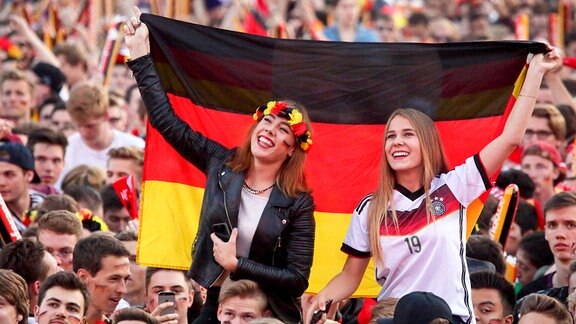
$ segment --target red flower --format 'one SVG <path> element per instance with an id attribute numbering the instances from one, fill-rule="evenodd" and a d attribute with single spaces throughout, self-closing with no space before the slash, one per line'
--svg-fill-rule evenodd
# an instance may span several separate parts
<path id="1" fill-rule="evenodd" d="M 293 125 L 292 126 L 292 130 L 294 135 L 298 137 L 306 132 L 307 128 L 306 124 L 304 122 L 300 122 L 300 123 Z"/>

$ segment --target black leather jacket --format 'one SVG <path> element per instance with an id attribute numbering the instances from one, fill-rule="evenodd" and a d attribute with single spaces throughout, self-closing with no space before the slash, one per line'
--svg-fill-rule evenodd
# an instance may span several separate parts
<path id="1" fill-rule="evenodd" d="M 190 267 L 189 276 L 204 287 L 211 287 L 224 270 L 213 258 L 213 245 L 210 237 L 213 223 L 227 223 L 232 228 L 237 227 L 241 191 L 245 174 L 233 172 L 225 164 L 235 151 L 231 150 L 195 131 L 175 114 L 162 86 L 149 55 L 128 62 L 128 66 L 132 69 L 147 110 L 150 123 L 178 153 L 206 174 L 206 187 L 201 211 L 199 229 L 192 248 L 193 261 Z M 258 282 L 268 295 L 272 310 L 278 318 L 289 323 L 296 323 L 301 321 L 299 297 L 303 294 L 307 287 L 313 259 L 315 224 L 313 213 L 315 207 L 312 196 L 308 193 L 303 193 L 294 198 L 287 197 L 275 186 L 272 191 L 253 238 L 248 258 L 239 257 L 238 267 L 230 276 L 233 280 L 248 279 Z"/>

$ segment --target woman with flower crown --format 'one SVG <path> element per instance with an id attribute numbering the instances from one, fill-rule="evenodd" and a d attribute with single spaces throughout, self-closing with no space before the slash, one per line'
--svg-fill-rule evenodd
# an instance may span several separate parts
<path id="1" fill-rule="evenodd" d="M 227 314 L 218 309 L 219 288 L 227 277 L 233 280 L 248 279 L 258 282 L 265 292 L 273 315 L 288 323 L 296 323 L 301 321 L 299 298 L 307 288 L 313 256 L 315 227 L 313 215 L 315 206 L 304 175 L 304 165 L 306 154 L 312 144 L 311 135 L 311 123 L 303 106 L 291 101 L 272 101 L 257 108 L 254 118 L 257 122 L 251 128 L 244 142 L 237 148 L 229 149 L 195 131 L 175 114 L 152 63 L 149 53 L 149 30 L 139 19 L 141 13 L 135 8 L 135 15 L 128 20 L 125 26 L 126 42 L 132 59 L 128 64 L 132 70 L 148 112 L 150 124 L 185 158 L 206 174 L 207 179 L 198 232 L 192 248 L 193 260 L 189 272 L 190 277 L 207 289 L 207 298 L 200 316 L 194 323 L 220 323 L 226 319 Z"/>

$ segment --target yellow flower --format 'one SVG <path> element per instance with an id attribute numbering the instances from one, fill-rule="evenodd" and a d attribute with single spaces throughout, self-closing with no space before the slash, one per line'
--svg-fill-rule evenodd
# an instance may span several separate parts
<path id="1" fill-rule="evenodd" d="M 302 122 L 303 117 L 301 113 L 296 109 L 292 109 L 292 110 L 289 114 L 290 119 L 288 120 L 288 124 L 290 125 L 294 125 L 299 123 Z"/>
<path id="2" fill-rule="evenodd" d="M 257 112 L 252 115 L 253 119 L 257 121 L 259 117 L 258 118 L 258 113 Z"/>
<path id="3" fill-rule="evenodd" d="M 267 108 L 264 110 L 263 115 L 266 115 L 264 116 L 271 114 L 272 109 L 275 107 L 276 103 L 276 101 L 271 101 L 267 103 Z"/>

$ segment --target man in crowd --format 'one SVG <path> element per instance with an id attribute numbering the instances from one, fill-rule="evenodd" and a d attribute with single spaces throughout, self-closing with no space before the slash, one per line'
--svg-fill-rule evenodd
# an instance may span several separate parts
<path id="1" fill-rule="evenodd" d="M 110 231 L 117 233 L 121 232 L 125 230 L 131 218 L 129 213 L 122 203 L 118 195 L 114 189 L 112 185 L 105 185 L 101 192 L 101 196 L 103 204 L 103 220 L 107 225 Z"/>
<path id="2" fill-rule="evenodd" d="M 154 268 L 149 267 L 146 271 L 146 308 L 161 322 L 169 320 L 177 320 L 177 324 L 188 324 L 187 314 L 188 308 L 192 305 L 194 293 L 192 289 L 192 285 L 185 271 L 168 269 Z M 171 305 L 167 303 L 159 304 L 158 299 L 158 293 L 165 291 L 175 292 L 175 305 Z M 165 309 L 172 306 L 175 307 L 176 313 L 161 316 L 160 313 Z"/>
<path id="3" fill-rule="evenodd" d="M 73 252 L 76 244 L 84 235 L 82 224 L 75 214 L 64 210 L 58 210 L 49 212 L 42 216 L 38 221 L 38 230 L 37 239 L 43 245 L 47 251 L 55 257 L 59 266 L 66 271 L 72 271 L 73 267 Z"/>
<path id="4" fill-rule="evenodd" d="M 78 132 L 68 137 L 69 145 L 65 156 L 66 164 L 64 173 L 79 165 L 84 164 L 101 168 L 106 169 L 108 151 L 113 148 L 125 146 L 135 146 L 140 148 L 144 148 L 144 141 L 138 137 L 113 129 L 108 120 L 107 110 L 108 106 L 107 94 L 101 85 L 86 82 L 79 84 L 72 89 L 66 107 Z"/>
<path id="5" fill-rule="evenodd" d="M 44 282 L 40 288 L 38 303 L 34 310 L 35 318 L 38 324 L 65 323 L 79 323 L 84 320 L 89 302 L 89 295 L 86 285 L 74 274 L 70 272 L 60 272 L 51 276 Z"/>
<path id="6" fill-rule="evenodd" d="M 236 281 L 228 280 L 222 285 L 219 297 L 219 304 L 217 314 L 218 320 L 222 323 L 229 323 L 233 321 L 236 323 L 248 323 L 253 320 L 262 317 L 270 316 L 270 312 L 268 309 L 268 303 L 267 298 L 257 283 L 249 280 L 240 280 Z"/>
<path id="7" fill-rule="evenodd" d="M 29 188 L 31 183 L 37 183 L 41 180 L 35 172 L 34 159 L 29 149 L 21 144 L 11 142 L 0 145 L 0 193 L 12 215 L 19 230 L 22 231 L 26 228 L 22 222 L 24 214 L 43 201 L 44 195 Z"/>
<path id="8" fill-rule="evenodd" d="M 54 185 L 59 178 L 64 168 L 64 158 L 68 142 L 66 137 L 63 133 L 47 128 L 40 128 L 34 130 L 29 134 L 27 146 L 32 152 L 35 162 L 35 169 L 40 178 L 41 183 L 33 186 L 34 189 L 46 194 L 55 194 L 59 192 Z"/>
<path id="9" fill-rule="evenodd" d="M 0 252 L 0 268 L 11 270 L 20 275 L 25 280 L 28 289 L 29 311 L 32 312 L 38 303 L 41 284 L 51 275 L 62 270 L 57 265 L 56 261 L 44 248 L 40 243 L 30 240 L 19 240 L 6 245 Z M 33 318 L 33 313 L 28 317 Z"/>
<path id="10" fill-rule="evenodd" d="M 60 62 L 60 68 L 64 75 L 69 89 L 71 89 L 74 85 L 88 80 L 88 59 L 86 54 L 80 44 L 71 42 L 63 43 L 55 47 L 54 53 Z"/>
<path id="11" fill-rule="evenodd" d="M 574 259 L 571 253 L 571 248 L 576 242 L 576 193 L 572 192 L 563 192 L 555 195 L 548 201 L 544 207 L 545 219 L 545 237 L 554 256 L 554 264 L 556 271 L 541 277 L 523 287 L 518 296 L 519 299 L 531 293 L 552 288 L 560 288 L 568 286 L 570 273 L 569 266 Z M 567 289 L 558 289 L 558 299 L 565 302 L 567 295 Z"/>
<path id="12" fill-rule="evenodd" d="M 132 176 L 134 179 L 136 191 L 141 192 L 142 173 L 144 157 L 143 149 L 136 147 L 121 147 L 112 149 L 108 152 L 107 173 L 107 183 L 111 184 L 119 178 L 127 176 Z"/>
<path id="13" fill-rule="evenodd" d="M 114 238 L 104 234 L 94 234 L 79 241 L 74 249 L 73 262 L 73 270 L 83 282 L 87 285 L 90 296 L 90 301 L 86 315 L 87 323 L 97 323 L 101 321 L 105 321 L 115 310 L 126 291 L 126 283 L 130 276 L 130 264 L 129 260 L 130 254 L 121 242 Z"/>
<path id="14" fill-rule="evenodd" d="M 15 127 L 30 121 L 31 112 L 36 103 L 34 97 L 34 86 L 32 82 L 24 73 L 17 70 L 9 70 L 4 72 L 0 77 L 0 92 L 1 98 L 0 103 L 0 118 L 2 118 L 13 122 Z"/>
<path id="15" fill-rule="evenodd" d="M 137 245 L 138 235 L 132 231 L 123 231 L 115 235 L 115 238 L 122 242 L 130 253 L 130 268 L 131 276 L 126 285 L 127 291 L 124 296 L 124 299 L 132 306 L 141 306 L 145 304 L 145 298 L 146 290 L 145 283 L 146 267 L 136 264 Z"/>
<path id="16" fill-rule="evenodd" d="M 513 314 L 514 306 L 516 301 L 514 287 L 499 274 L 484 271 L 473 273 L 470 276 L 474 314 L 476 318 L 476 323 L 481 324 L 488 324 L 497 322 L 504 324 L 513 324 Z"/>

